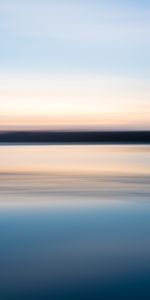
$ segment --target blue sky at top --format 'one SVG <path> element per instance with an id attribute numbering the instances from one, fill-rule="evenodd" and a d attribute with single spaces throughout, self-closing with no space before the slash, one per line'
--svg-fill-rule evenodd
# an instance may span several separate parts
<path id="1" fill-rule="evenodd" d="M 150 76 L 150 1 L 126 1 L 108 0 L 104 1 L 92 0 L 76 0 L 58 0 L 54 1 L 42 0 L 24 0 L 20 1 L 12 0 L 0 0 L 0 66 L 1 72 L 15 72 L 19 71 L 24 72 L 87 72 L 91 72 L 103 74 L 110 74 L 133 77 L 140 76 Z"/>

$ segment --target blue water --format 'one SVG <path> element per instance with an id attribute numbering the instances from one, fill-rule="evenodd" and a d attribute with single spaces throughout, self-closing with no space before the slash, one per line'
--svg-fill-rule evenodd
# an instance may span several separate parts
<path id="1" fill-rule="evenodd" d="M 70 207 L 48 207 L 41 209 L 22 209 L 10 211 L 3 211 L 0 216 L 0 289 L 1 299 L 99 299 L 113 296 L 129 299 L 146 299 L 150 293 L 150 203 L 140 203 L 101 203 L 101 205 Z"/>
<path id="2" fill-rule="evenodd" d="M 66 166 L 62 174 L 59 169 L 56 173 L 34 173 L 27 171 L 27 173 L 18 171 L 1 172 L 0 191 L 0 300 L 14 299 L 18 300 L 27 299 L 126 299 L 150 299 L 150 180 L 148 170 L 144 158 L 147 151 L 138 150 L 137 163 L 135 160 L 136 171 L 131 168 L 131 158 L 136 150 L 122 151 L 120 162 L 120 169 L 113 168 L 114 173 L 110 172 L 104 173 L 99 164 L 95 173 L 88 171 L 83 176 L 84 164 L 78 175 L 73 169 L 69 176 Z M 128 168 L 128 174 L 123 167 L 121 175 L 119 173 L 124 161 Z M 101 150 L 97 155 L 97 159 L 101 154 Z M 89 156 L 92 157 L 92 149 Z"/>

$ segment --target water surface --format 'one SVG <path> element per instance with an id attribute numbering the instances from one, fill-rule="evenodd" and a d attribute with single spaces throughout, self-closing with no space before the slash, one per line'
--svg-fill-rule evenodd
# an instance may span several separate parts
<path id="1" fill-rule="evenodd" d="M 0 150 L 0 299 L 109 299 L 113 298 L 124 299 L 149 299 L 150 293 L 150 146 L 144 146 L 55 146 L 2 146 Z"/>

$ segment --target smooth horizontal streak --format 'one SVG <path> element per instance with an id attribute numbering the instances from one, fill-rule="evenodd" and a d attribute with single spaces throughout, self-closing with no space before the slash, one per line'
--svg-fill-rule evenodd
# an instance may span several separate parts
<path id="1" fill-rule="evenodd" d="M 19 131 L 15 132 L 0 132 L 0 144 L 39 144 L 150 144 L 150 131 Z"/>

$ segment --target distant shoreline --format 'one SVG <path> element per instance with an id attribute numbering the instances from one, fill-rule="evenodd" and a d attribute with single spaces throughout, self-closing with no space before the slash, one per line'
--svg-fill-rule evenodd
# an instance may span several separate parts
<path id="1" fill-rule="evenodd" d="M 0 145 L 7 144 L 9 145 L 14 144 L 24 145 L 23 144 L 39 145 L 64 144 L 79 144 L 83 145 L 102 144 L 150 144 L 150 131 L 14 131 L 12 132 L 0 132 Z"/>

